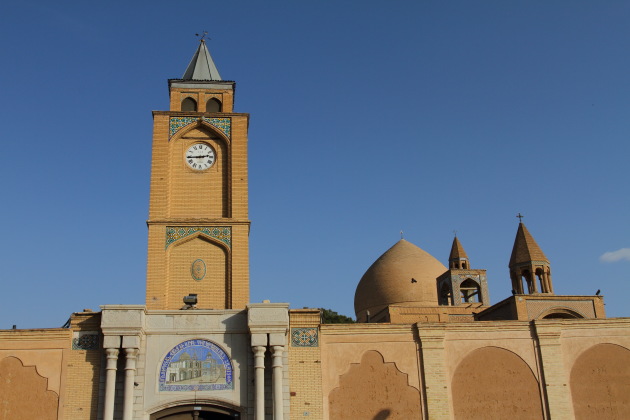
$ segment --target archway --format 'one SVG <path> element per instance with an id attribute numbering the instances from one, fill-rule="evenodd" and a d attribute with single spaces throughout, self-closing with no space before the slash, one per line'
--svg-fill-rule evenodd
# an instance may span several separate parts
<path id="1" fill-rule="evenodd" d="M 630 351 L 626 348 L 615 344 L 601 343 L 593 346 L 582 353 L 575 361 L 570 374 L 570 384 L 575 416 L 577 420 L 586 419 L 628 419 L 630 415 Z"/>
<path id="2" fill-rule="evenodd" d="M 150 415 L 150 420 L 233 420 L 242 418 L 240 412 L 236 410 L 209 404 L 187 404 L 174 407 L 166 408 Z"/>
<path id="3" fill-rule="evenodd" d="M 543 419 L 543 408 L 538 381 L 528 364 L 519 356 L 508 350 L 496 347 L 484 347 L 474 350 L 463 359 L 456 368 L 452 380 L 452 393 L 454 413 L 454 417 L 459 420 L 471 420 L 482 419 L 486 420 L 521 419 L 525 420 Z"/>

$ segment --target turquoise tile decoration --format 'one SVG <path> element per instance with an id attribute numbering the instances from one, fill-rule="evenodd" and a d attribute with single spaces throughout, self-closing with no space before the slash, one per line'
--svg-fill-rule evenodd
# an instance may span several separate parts
<path id="1" fill-rule="evenodd" d="M 226 244 L 231 249 L 231 227 L 195 227 L 187 226 L 181 227 L 171 226 L 167 226 L 166 231 L 166 238 L 165 249 L 169 247 L 173 243 L 186 237 L 199 232 L 216 239 Z"/>
<path id="2" fill-rule="evenodd" d="M 169 122 L 169 139 L 178 132 L 182 128 L 199 121 L 199 118 L 195 117 L 170 117 Z M 202 117 L 202 120 L 216 128 L 226 135 L 229 138 L 231 138 L 231 118 L 226 117 L 216 118 Z"/>
<path id="3" fill-rule="evenodd" d="M 291 328 L 291 343 L 293 347 L 318 347 L 318 328 Z"/>
<path id="4" fill-rule="evenodd" d="M 191 268 L 191 275 L 194 280 L 198 281 L 202 281 L 205 276 L 207 271 L 205 262 L 201 259 L 197 259 L 192 263 Z"/>

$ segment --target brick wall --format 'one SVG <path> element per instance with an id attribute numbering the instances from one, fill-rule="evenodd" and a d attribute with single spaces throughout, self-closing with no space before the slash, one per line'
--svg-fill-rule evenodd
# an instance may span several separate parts
<path id="1" fill-rule="evenodd" d="M 323 419 L 323 410 L 321 356 L 318 337 L 317 346 L 305 347 L 297 346 L 293 337 L 289 337 L 289 369 L 291 404 L 291 419 L 307 418 L 312 419 Z M 310 330 L 315 329 L 319 335 L 320 312 L 318 309 L 290 310 L 290 332 L 291 336 L 297 327 Z"/>

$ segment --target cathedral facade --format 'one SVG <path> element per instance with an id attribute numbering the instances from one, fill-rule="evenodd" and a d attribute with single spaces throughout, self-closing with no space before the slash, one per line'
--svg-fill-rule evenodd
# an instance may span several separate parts
<path id="1" fill-rule="evenodd" d="M 630 419 L 630 318 L 606 318 L 603 297 L 554 294 L 551 263 L 524 224 L 519 222 L 509 265 L 511 284 L 506 284 L 507 298 L 491 306 L 485 269 L 473 268 L 461 242 L 456 236 L 446 265 L 409 241 L 400 240 L 375 261 L 358 283 L 355 296 L 356 323 L 324 324 L 319 309 L 291 309 L 288 303 L 249 302 L 248 130 L 249 114 L 233 112 L 235 83 L 222 79 L 203 39 L 181 78 L 169 80 L 170 110 L 153 112 L 153 139 L 149 215 L 146 302 L 138 305 L 103 305 L 99 312 L 74 313 L 63 329 L 0 330 L 0 420 L 32 419 L 59 420 L 164 420 L 237 419 L 257 420 L 316 419 L 345 420 L 471 419 Z"/>

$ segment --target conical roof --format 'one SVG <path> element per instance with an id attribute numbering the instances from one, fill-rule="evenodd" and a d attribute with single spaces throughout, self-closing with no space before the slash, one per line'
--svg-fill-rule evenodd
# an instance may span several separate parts
<path id="1" fill-rule="evenodd" d="M 455 236 L 453 242 L 449 258 L 449 261 L 454 260 L 464 259 L 468 259 L 468 257 L 462 245 L 457 237 L 458 236 Z"/>
<path id="2" fill-rule="evenodd" d="M 181 80 L 207 80 L 218 81 L 222 80 L 217 68 L 214 63 L 204 39 L 201 39 L 199 46 L 192 58 Z"/>
<path id="3" fill-rule="evenodd" d="M 373 315 L 387 306 L 393 304 L 411 304 L 421 306 L 438 306 L 436 278 L 447 271 L 446 267 L 430 254 L 408 241 L 401 239 L 375 261 L 365 273 L 358 284 L 355 294 L 355 311 L 357 316 L 367 310 Z"/>
<path id="4" fill-rule="evenodd" d="M 509 264 L 510 267 L 515 264 L 525 263 L 532 261 L 549 261 L 541 249 L 523 223 L 521 221 L 518 228 L 511 256 Z"/>

